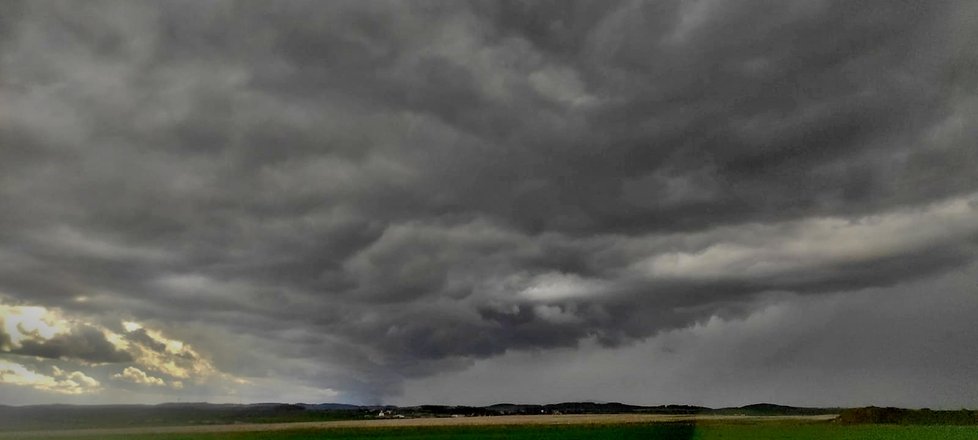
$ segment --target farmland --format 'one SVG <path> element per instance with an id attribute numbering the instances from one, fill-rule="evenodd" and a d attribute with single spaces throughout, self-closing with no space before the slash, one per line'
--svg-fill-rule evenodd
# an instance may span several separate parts
<path id="1" fill-rule="evenodd" d="M 845 425 L 837 423 L 831 416 L 801 416 L 781 417 L 677 415 L 601 414 L 597 415 L 572 415 L 516 416 L 315 422 L 272 424 L 250 424 L 149 428 L 128 428 L 33 432 L 0 434 L 0 439 L 27 439 L 42 440 L 69 439 L 92 440 L 96 439 L 177 440 L 214 440 L 221 439 L 244 440 L 353 439 L 398 440 L 434 439 L 651 439 L 676 440 L 713 439 L 752 439 L 847 440 L 908 439 L 923 440 L 934 439 L 961 440 L 978 438 L 978 426 L 916 425 Z"/>

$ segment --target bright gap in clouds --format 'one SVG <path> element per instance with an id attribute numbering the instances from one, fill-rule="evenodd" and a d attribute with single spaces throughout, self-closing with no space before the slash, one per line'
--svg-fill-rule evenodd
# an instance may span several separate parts
<path id="1" fill-rule="evenodd" d="M 90 394 L 103 392 L 107 388 L 119 388 L 139 392 L 140 388 L 131 385 L 162 387 L 178 390 L 183 388 L 185 382 L 199 385 L 215 381 L 226 382 L 225 386 L 248 383 L 245 380 L 217 371 L 206 357 L 184 342 L 168 338 L 158 331 L 149 329 L 133 320 L 114 323 L 123 330 L 118 332 L 104 326 L 68 316 L 63 311 L 37 306 L 8 305 L 0 303 L 0 326 L 4 330 L 0 335 L 0 353 L 8 356 L 0 367 L 0 384 L 28 387 L 38 390 L 64 394 Z M 100 376 L 102 380 L 96 380 L 88 375 Z"/>
<path id="2" fill-rule="evenodd" d="M 266 377 L 240 377 L 221 371 L 214 366 L 208 355 L 197 350 L 192 344 L 172 338 L 146 324 L 134 321 L 101 320 L 102 324 L 96 324 L 61 310 L 38 306 L 12 305 L 0 302 L 0 388 L 6 395 L 19 397 L 21 403 L 74 402 L 78 403 L 161 402 L 184 400 L 244 403 L 267 401 L 269 396 L 277 396 L 284 401 L 295 399 L 309 401 L 338 396 L 337 392 L 328 388 L 297 385 Z"/>

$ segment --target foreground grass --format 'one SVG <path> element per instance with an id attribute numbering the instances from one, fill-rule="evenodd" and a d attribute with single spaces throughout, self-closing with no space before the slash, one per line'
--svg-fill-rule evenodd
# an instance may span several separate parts
<path id="1" fill-rule="evenodd" d="M 581 439 L 705 440 L 709 439 L 740 440 L 920 440 L 978 440 L 978 426 L 929 426 L 861 425 L 849 426 L 827 423 L 760 422 L 750 423 L 708 422 L 704 423 L 668 423 L 601 425 L 421 427 L 377 428 L 347 428 L 310 431 L 238 432 L 180 434 L 105 435 L 78 437 L 30 437 L 36 439 L 70 438 L 84 440 L 104 439 L 111 440 L 213 440 L 223 439 L 240 440 L 257 440 L 372 439 L 376 440 L 467 439 L 532 439 L 536 440 Z"/>

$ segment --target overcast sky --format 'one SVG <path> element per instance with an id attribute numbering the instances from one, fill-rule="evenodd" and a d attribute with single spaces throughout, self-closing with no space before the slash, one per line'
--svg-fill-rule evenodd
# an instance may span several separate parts
<path id="1" fill-rule="evenodd" d="M 971 1 L 461 1 L 232 2 L 198 1 L 0 1 L 0 404 L 195 401 L 491 404 L 496 402 L 617 401 L 639 404 L 739 405 L 763 401 L 799 405 L 880 405 L 978 408 L 978 4 Z"/>

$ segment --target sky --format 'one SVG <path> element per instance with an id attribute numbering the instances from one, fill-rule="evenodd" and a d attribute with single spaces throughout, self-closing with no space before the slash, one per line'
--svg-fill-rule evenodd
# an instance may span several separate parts
<path id="1" fill-rule="evenodd" d="M 473 1 L 38 1 L 0 1 L 0 403 L 319 402 L 482 405 L 503 402 L 615 401 L 636 404 L 740 405 L 761 402 L 814 406 L 978 407 L 978 38 L 978 3 L 967 1 Z"/>

